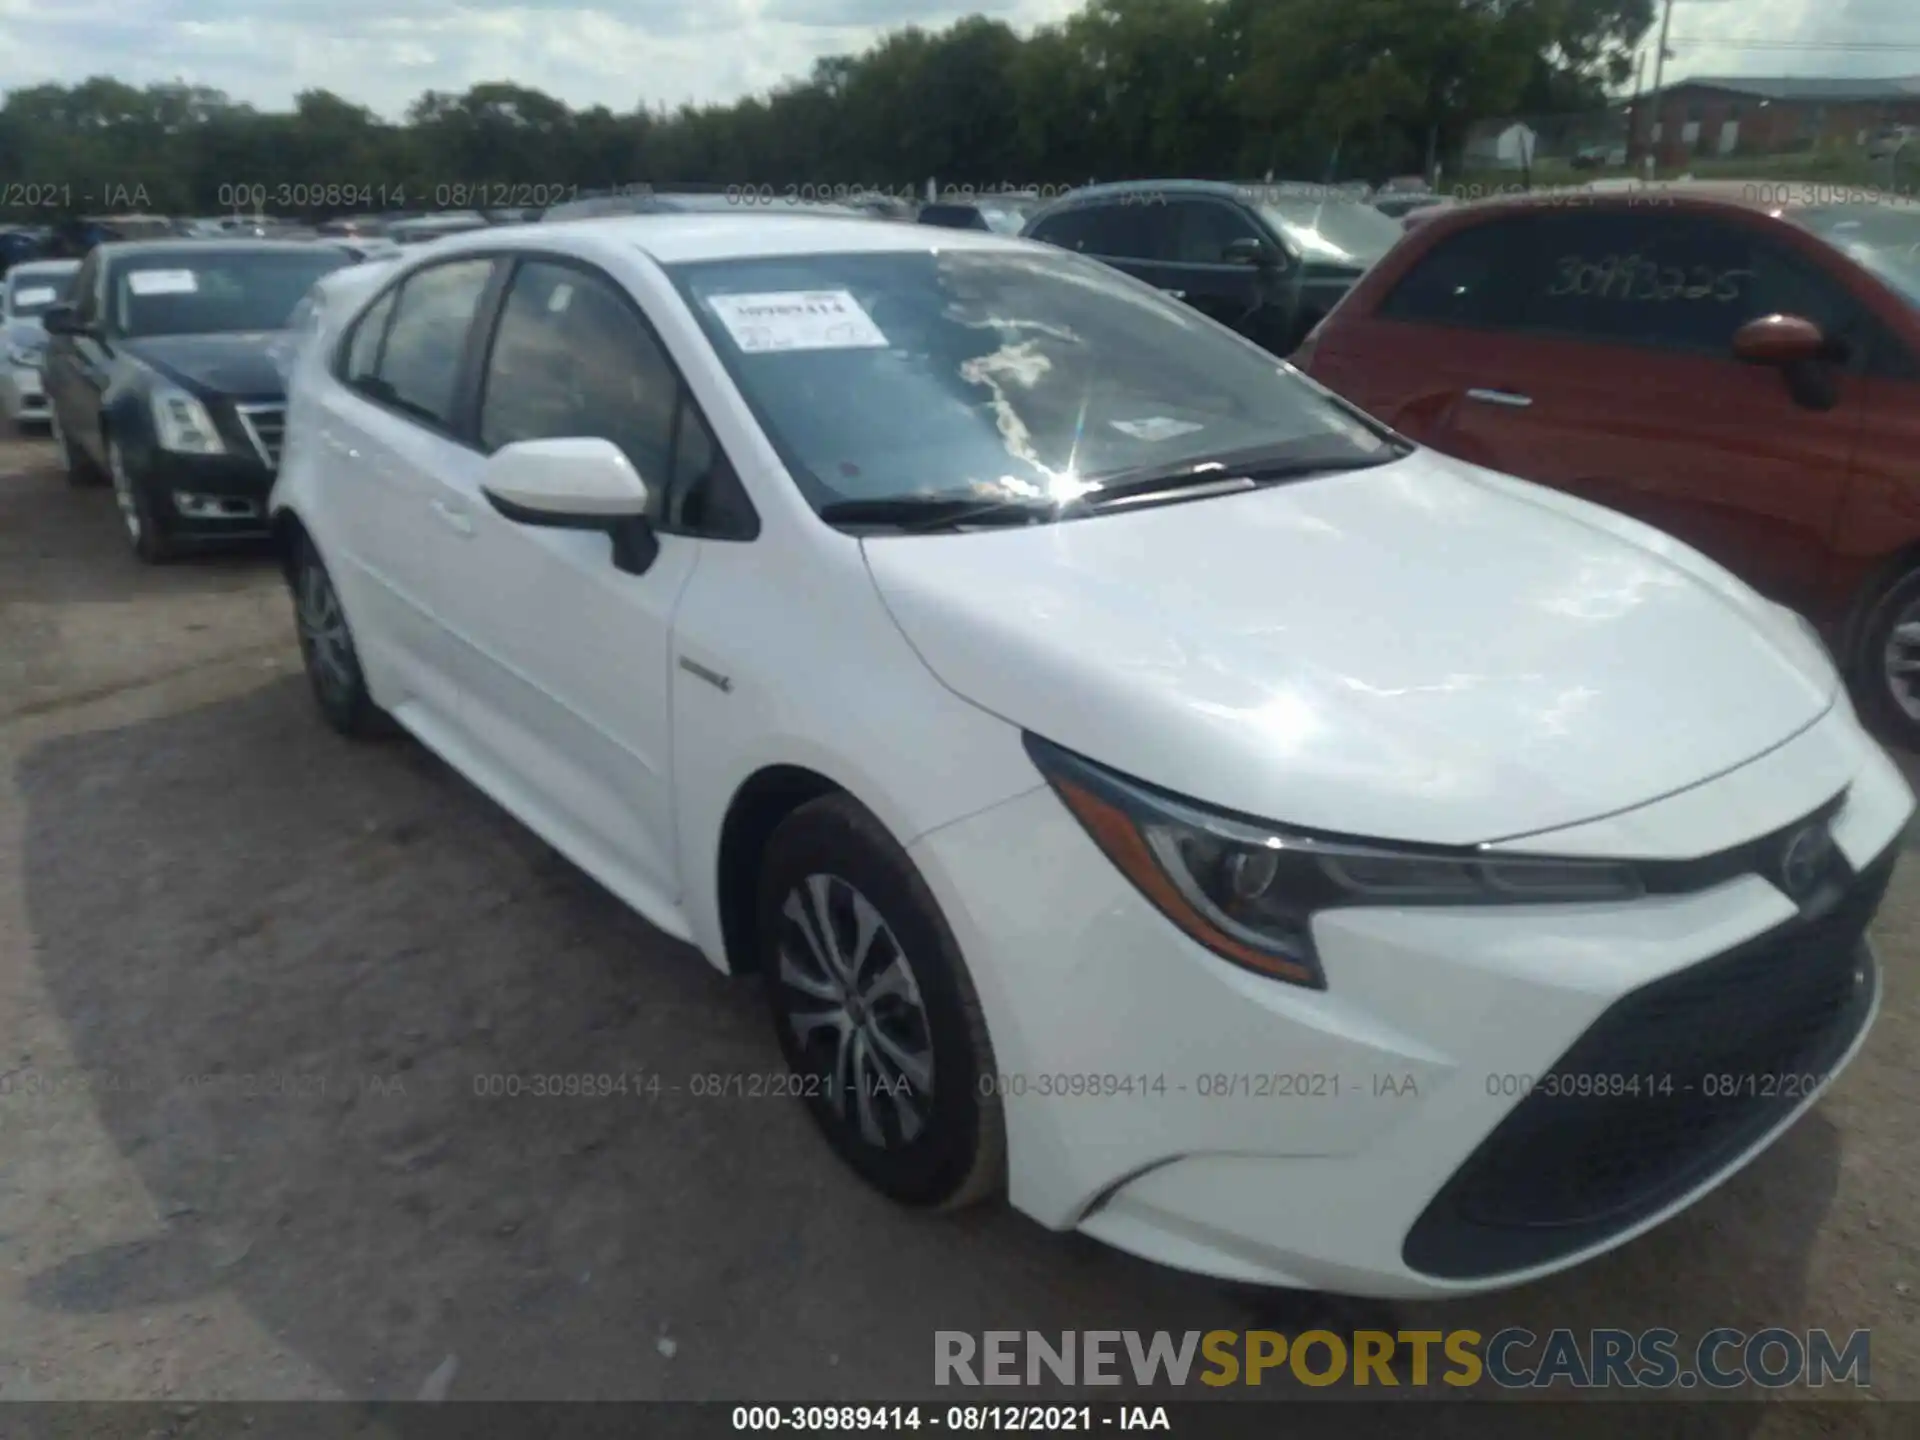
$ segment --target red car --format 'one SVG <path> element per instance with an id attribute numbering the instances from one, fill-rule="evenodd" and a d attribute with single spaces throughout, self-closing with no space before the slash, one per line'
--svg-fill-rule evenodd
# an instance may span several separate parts
<path id="1" fill-rule="evenodd" d="M 1870 710 L 1903 742 L 1920 746 L 1920 204 L 1831 186 L 1727 182 L 1608 193 L 1505 198 L 1434 214 L 1364 277 L 1304 342 L 1293 363 L 1413 439 L 1466 460 L 1579 495 L 1651 523 L 1715 558 L 1765 594 L 1815 620 Z M 1594 576 L 1595 602 L 1631 603 L 1631 594 L 1599 595 L 1606 577 Z"/>

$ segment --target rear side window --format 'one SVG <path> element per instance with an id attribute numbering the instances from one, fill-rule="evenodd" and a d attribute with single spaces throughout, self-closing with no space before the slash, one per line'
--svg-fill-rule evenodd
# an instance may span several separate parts
<path id="1" fill-rule="evenodd" d="M 1093 207 L 1089 212 L 1089 227 L 1083 250 L 1089 255 L 1117 259 L 1150 260 L 1160 258 L 1166 250 L 1161 237 L 1168 229 L 1169 206 L 1156 198 Z"/>
<path id="2" fill-rule="evenodd" d="M 922 208 L 918 217 L 919 223 L 943 228 L 985 230 L 989 228 L 981 212 L 974 207 L 951 205 L 929 205 Z"/>
<path id="3" fill-rule="evenodd" d="M 416 272 L 403 281 L 376 368 L 367 388 L 377 398 L 443 429 L 451 429 L 461 366 L 471 325 L 494 266 L 489 258 L 445 262 Z"/>
<path id="4" fill-rule="evenodd" d="M 1082 250 L 1088 231 L 1091 212 L 1083 207 L 1060 212 L 1044 217 L 1035 223 L 1028 237 L 1032 239 L 1070 250 Z"/>
<path id="5" fill-rule="evenodd" d="M 1538 262 L 1528 242 L 1529 218 L 1519 217 L 1486 223 L 1447 236 L 1420 257 L 1383 300 L 1378 312 L 1383 318 L 1447 325 L 1495 327 L 1516 323 L 1522 310 L 1528 275 Z"/>
<path id="6" fill-rule="evenodd" d="M 398 291 L 390 290 L 366 311 L 356 324 L 347 346 L 343 377 L 349 385 L 363 389 L 376 377 L 380 350 Z"/>

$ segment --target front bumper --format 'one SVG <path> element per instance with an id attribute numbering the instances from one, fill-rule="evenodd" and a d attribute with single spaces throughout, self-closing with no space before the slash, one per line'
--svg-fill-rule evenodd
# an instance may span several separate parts
<path id="1" fill-rule="evenodd" d="M 0 411 L 7 420 L 14 422 L 46 423 L 50 417 L 40 371 L 36 368 L 8 364 L 0 368 Z"/>
<path id="2" fill-rule="evenodd" d="M 212 538 L 252 538 L 269 532 L 267 501 L 275 476 L 255 454 L 237 453 L 210 456 L 178 454 L 150 446 L 128 457 L 134 480 L 150 499 L 154 513 L 171 533 Z"/>
<path id="3" fill-rule="evenodd" d="M 1006 1118 L 1011 1202 L 1051 1228 L 1076 1228 L 1147 1259 L 1236 1280 L 1390 1297 L 1458 1294 L 1522 1283 L 1610 1250 L 1682 1209 L 1756 1155 L 1816 1098 L 1862 1043 L 1878 1003 L 1878 982 L 1861 938 L 1914 804 L 1903 778 L 1842 703 L 1811 730 L 1743 769 L 1621 818 L 1647 858 L 1681 859 L 1732 847 L 1806 816 L 1845 790 L 1832 833 L 1857 879 L 1832 917 L 1807 919 L 1769 880 L 1746 873 L 1699 892 L 1604 905 L 1436 910 L 1352 909 L 1321 915 L 1314 926 L 1330 989 L 1309 991 L 1239 970 L 1188 941 L 1122 878 L 1046 788 L 930 834 L 911 847 L 967 955 L 987 1018 Z M 1621 1076 L 1582 1096 L 1570 1075 Z M 1530 847 L 1555 854 L 1557 836 L 1541 836 Z M 1616 1094 L 1640 1076 L 1642 1097 Z M 1771 1000 L 1752 987 L 1785 985 Z"/>

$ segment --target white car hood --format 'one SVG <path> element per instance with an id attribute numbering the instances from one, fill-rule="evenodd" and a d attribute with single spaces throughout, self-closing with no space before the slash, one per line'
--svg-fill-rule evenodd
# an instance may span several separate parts
<path id="1" fill-rule="evenodd" d="M 1327 476 L 1249 493 L 1030 528 L 868 538 L 863 550 L 884 602 L 927 665 L 957 694 L 1015 724 L 1117 770 L 1199 801 L 1278 822 L 1352 835 L 1456 845 L 1515 838 L 1629 809 L 1704 781 L 1757 757 L 1813 723 L 1835 702 L 1834 667 L 1794 619 L 1688 548 L 1616 513 L 1425 451 L 1375 470 Z"/>

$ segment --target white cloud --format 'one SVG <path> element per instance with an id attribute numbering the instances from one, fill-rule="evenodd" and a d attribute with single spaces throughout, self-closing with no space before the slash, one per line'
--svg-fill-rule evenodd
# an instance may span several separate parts
<path id="1" fill-rule="evenodd" d="M 909 24 L 941 25 L 982 10 L 1023 29 L 1070 14 L 1079 0 L 251 0 L 240 19 L 227 0 L 137 0 L 137 15 L 127 0 L 0 0 L 0 88 L 105 75 L 139 84 L 186 78 L 266 108 L 285 108 L 300 89 L 327 88 L 394 118 L 425 88 L 458 92 L 477 82 L 506 79 L 546 91 L 576 107 L 726 101 L 805 74 L 820 55 L 860 51 L 886 30 Z M 1920 8 L 1911 0 L 1677 0 L 1672 33 L 1689 42 L 1666 67 L 1669 81 L 1691 74 L 1846 75 L 1920 73 L 1920 51 L 1742 49 L 1742 42 L 1794 40 L 1920 41 Z"/>
<path id="2" fill-rule="evenodd" d="M 1734 76 L 1851 77 L 1920 74 L 1920 9 L 1910 0 L 1675 0 L 1671 30 L 1675 55 L 1666 62 L 1666 84 L 1691 75 Z M 1656 27 L 1647 40 L 1647 80 L 1651 84 Z"/>

